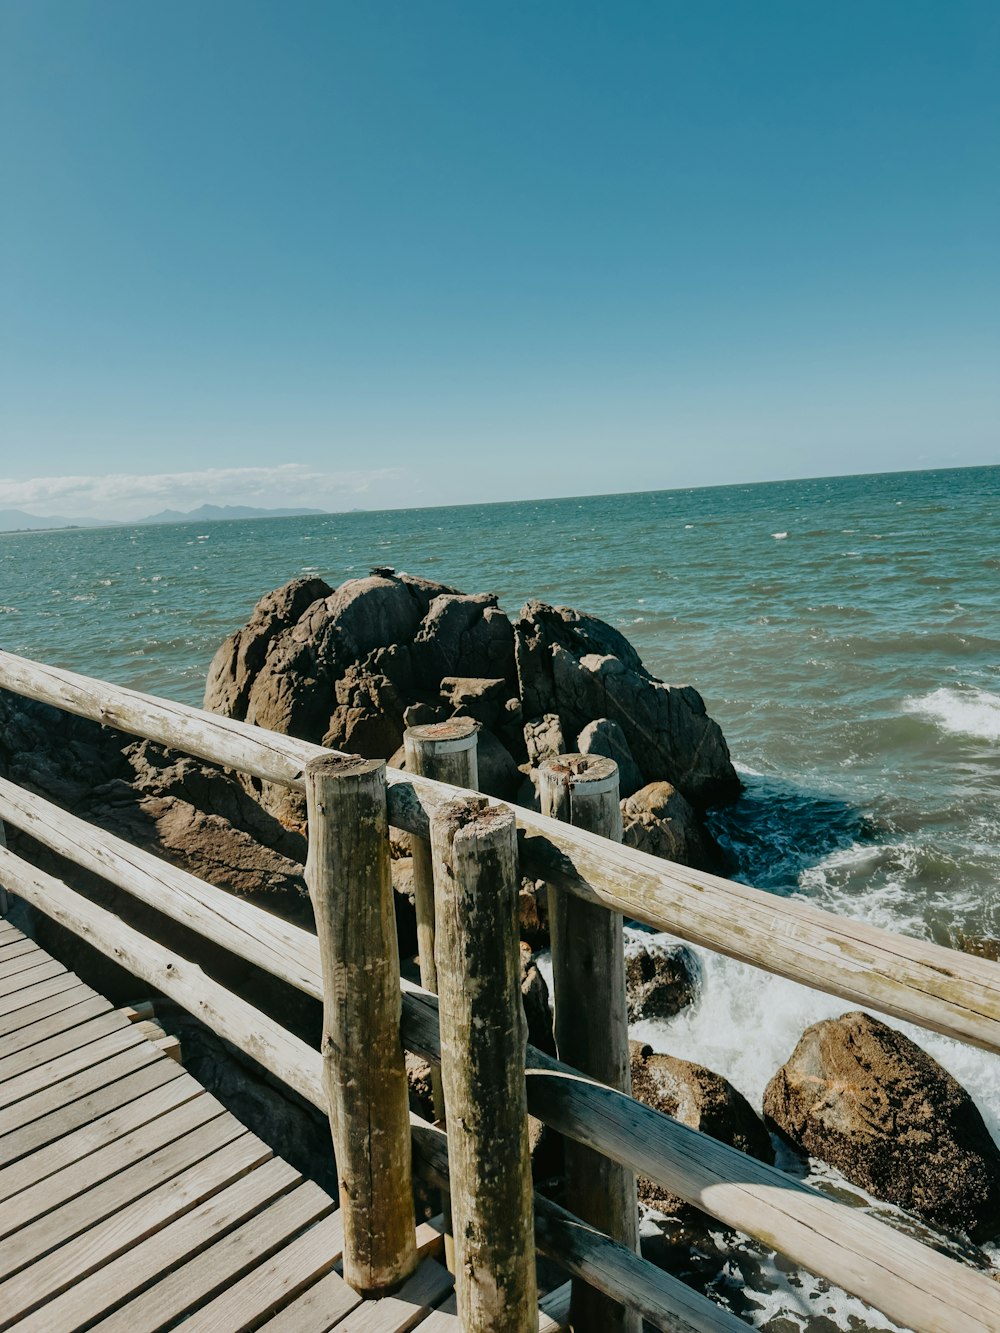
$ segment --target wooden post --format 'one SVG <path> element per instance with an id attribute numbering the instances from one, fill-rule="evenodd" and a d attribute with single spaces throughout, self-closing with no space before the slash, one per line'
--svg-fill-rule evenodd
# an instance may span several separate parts
<path id="1" fill-rule="evenodd" d="M 471 719 L 456 718 L 442 723 L 409 728 L 404 735 L 406 770 L 434 780 L 478 791 L 477 739 L 479 724 Z M 413 835 L 411 839 L 418 947 L 421 982 L 427 989 L 437 993 L 434 947 L 434 894 L 432 861 L 429 843 Z"/>
<path id="2" fill-rule="evenodd" d="M 437 724 L 428 724 L 407 729 L 404 736 L 406 770 L 437 781 L 472 790 L 478 790 L 478 767 L 477 744 L 479 725 L 474 719 L 456 718 Z M 412 835 L 411 844 L 419 963 L 421 983 L 427 989 L 437 994 L 437 975 L 435 959 L 434 883 L 432 857 L 429 841 Z M 454 1238 L 448 1190 L 441 1188 L 441 1208 L 445 1221 L 444 1249 L 446 1267 L 454 1274 L 456 1266 Z M 431 1076 L 432 1099 L 436 1120 L 443 1124 L 446 1119 L 440 1069 L 432 1065 Z"/>
<path id="3" fill-rule="evenodd" d="M 417 1262 L 411 1176 L 411 1152 L 407 1084 L 400 1038 L 399 964 L 392 896 L 384 762 L 332 755 L 314 759 L 305 767 L 309 844 L 306 874 L 315 914 L 324 991 L 323 1070 L 336 1158 L 344 1237 L 343 1270 L 345 1280 L 362 1295 L 384 1294 L 396 1288 L 414 1271 Z"/>
<path id="4" fill-rule="evenodd" d="M 559 1059 L 625 1093 L 631 1092 L 622 916 L 549 886 L 549 923 L 553 969 L 554 1027 Z M 548 761 L 539 768 L 541 813 L 621 843 L 622 836 L 618 767 L 613 760 L 597 755 L 566 755 Z M 573 1213 L 632 1250 L 638 1250 L 638 1216 L 635 1173 L 575 1141 L 565 1139 L 566 1205 Z M 573 1279 L 572 1325 L 576 1333 L 640 1333 L 641 1319 L 577 1278 Z"/>
<path id="5" fill-rule="evenodd" d="M 442 1076 L 447 1113 L 449 1170 L 457 1255 L 456 1276 L 459 1321 L 464 1333 L 537 1333 L 538 1319 L 531 1176 L 528 1140 L 525 1076 L 526 1027 L 520 994 L 517 919 L 519 880 L 515 820 L 511 809 L 491 806 L 482 798 L 466 798 L 445 803 L 431 823 L 434 862 Z"/>

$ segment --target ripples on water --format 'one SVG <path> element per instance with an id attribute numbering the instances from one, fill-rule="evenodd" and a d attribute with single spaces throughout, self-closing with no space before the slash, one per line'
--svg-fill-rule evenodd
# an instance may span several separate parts
<path id="1" fill-rule="evenodd" d="M 170 527 L 0 536 L 0 644 L 14 651 L 197 705 L 212 652 L 265 591 L 305 572 L 338 582 L 380 564 L 425 574 L 470 591 L 495 591 L 511 614 L 529 597 L 576 606 L 608 619 L 633 639 L 651 670 L 669 681 L 695 683 L 723 728 L 748 785 L 745 798 L 713 819 L 749 882 L 906 933 L 987 950 L 1000 938 L 1000 468 L 990 468 L 468 507 Z M 698 1007 L 668 1024 L 642 1030 L 655 1045 L 724 1072 L 759 1108 L 762 1089 L 807 1024 L 850 1007 L 723 958 L 702 954 L 704 990 Z M 808 1296 L 821 1285 L 746 1249 L 726 1280 L 760 1286 L 759 1327 L 783 1312 L 787 1327 L 888 1327 L 879 1319 L 850 1323 L 861 1307 L 839 1295 Z M 991 1126 L 998 1128 L 1000 1060 L 929 1034 L 911 1033 L 969 1087 Z"/>

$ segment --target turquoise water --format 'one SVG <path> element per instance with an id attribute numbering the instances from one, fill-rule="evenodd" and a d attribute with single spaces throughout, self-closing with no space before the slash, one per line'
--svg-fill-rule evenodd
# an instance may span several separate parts
<path id="1" fill-rule="evenodd" d="M 776 892 L 802 894 L 822 906 L 949 944 L 1000 938 L 1000 467 L 492 505 L 171 527 L 12 534 L 0 537 L 0 645 L 14 651 L 191 703 L 200 703 L 205 671 L 219 640 L 242 623 L 262 592 L 306 572 L 335 583 L 383 564 L 448 581 L 466 591 L 495 591 L 511 614 L 530 596 L 597 613 L 626 632 L 656 675 L 697 686 L 722 727 L 747 783 L 746 798 L 715 822 L 739 857 L 742 877 Z M 705 997 L 694 1013 L 646 1033 L 658 1046 L 708 1063 L 728 1075 L 758 1106 L 764 1084 L 808 1022 L 847 1007 L 773 978 L 760 979 L 729 960 L 706 958 Z M 970 1088 L 993 1126 L 1000 1111 L 1000 1061 L 938 1038 L 919 1036 Z"/>

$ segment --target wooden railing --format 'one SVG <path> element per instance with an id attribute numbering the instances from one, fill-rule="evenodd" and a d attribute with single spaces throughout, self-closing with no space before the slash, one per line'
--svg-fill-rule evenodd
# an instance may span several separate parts
<path id="1" fill-rule="evenodd" d="M 274 917 L 0 779 L 0 819 L 227 950 L 325 1003 L 323 1055 L 179 956 L 53 877 L 0 847 L 0 886 L 55 919 L 178 1002 L 330 1116 L 345 1219 L 345 1274 L 363 1291 L 383 1291 L 403 1278 L 412 1262 L 408 1164 L 449 1186 L 457 1245 L 456 1278 L 464 1326 L 471 1330 L 532 1327 L 533 1244 L 610 1301 L 611 1327 L 634 1327 L 638 1314 L 665 1329 L 736 1329 L 741 1321 L 638 1257 L 632 1232 L 611 1236 L 531 1192 L 523 1134 L 524 1108 L 559 1133 L 615 1164 L 625 1182 L 638 1171 L 696 1207 L 854 1293 L 908 1327 L 933 1333 L 1000 1328 L 1000 1289 L 989 1278 L 721 1143 L 633 1100 L 627 1093 L 523 1044 L 517 981 L 514 903 L 521 873 L 548 881 L 561 896 L 650 924 L 762 968 L 985 1048 L 1000 1052 L 1000 965 L 886 932 L 627 849 L 606 836 L 424 776 L 351 759 L 301 741 L 0 652 L 0 687 L 308 795 L 310 848 L 307 878 L 317 917 L 317 936 Z M 388 873 L 388 826 L 430 843 L 435 914 L 423 926 L 434 932 L 439 999 L 426 984 L 385 982 L 398 969 Z M 406 1115 L 401 1053 L 401 1046 L 443 1066 L 440 1089 L 451 1135 Z M 606 956 L 595 1004 L 617 983 Z M 581 1328 L 594 1303 L 574 1302 Z M 562 769 L 564 786 L 587 776 Z"/>

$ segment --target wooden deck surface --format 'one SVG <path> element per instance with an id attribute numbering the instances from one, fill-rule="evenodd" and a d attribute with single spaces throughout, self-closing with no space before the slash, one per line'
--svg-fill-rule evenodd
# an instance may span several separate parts
<path id="1" fill-rule="evenodd" d="M 0 920 L 0 1327 L 24 1333 L 63 1333 L 84 1329 L 146 1333 L 181 1325 L 186 1333 L 224 1333 L 261 1328 L 284 1333 L 391 1333 L 419 1326 L 428 1333 L 457 1331 L 450 1275 L 435 1257 L 440 1237 L 430 1226 L 417 1229 L 422 1258 L 417 1274 L 393 1297 L 363 1302 L 337 1273 L 343 1241 L 335 1199 L 300 1175 L 250 1132 L 122 1011 L 117 1010 L 8 922 Z M 565 1291 L 544 1302 L 539 1329 L 554 1333 L 565 1321 Z"/>

